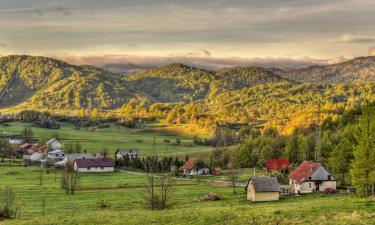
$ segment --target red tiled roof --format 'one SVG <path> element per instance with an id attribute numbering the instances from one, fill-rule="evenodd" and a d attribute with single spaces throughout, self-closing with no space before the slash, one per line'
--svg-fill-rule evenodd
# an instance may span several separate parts
<path id="1" fill-rule="evenodd" d="M 290 165 L 288 160 L 284 159 L 270 159 L 266 160 L 266 167 L 267 171 L 277 170 L 284 169 L 290 169 Z"/>
<path id="2" fill-rule="evenodd" d="M 194 167 L 196 163 L 196 159 L 192 158 L 187 161 L 185 163 L 182 167 L 182 169 L 188 169 L 190 170 L 194 168 L 192 167 Z"/>
<path id="3" fill-rule="evenodd" d="M 78 168 L 96 167 L 114 167 L 114 163 L 111 159 L 105 158 L 96 158 L 94 159 L 76 159 L 75 162 Z"/>
<path id="4" fill-rule="evenodd" d="M 45 146 L 41 146 L 38 150 L 37 152 L 41 153 L 45 153 L 47 150 L 47 145 L 43 145 Z"/>
<path id="5" fill-rule="evenodd" d="M 295 180 L 300 181 L 308 179 L 321 165 L 320 163 L 309 162 L 307 161 L 303 161 L 289 176 L 289 178 Z"/>

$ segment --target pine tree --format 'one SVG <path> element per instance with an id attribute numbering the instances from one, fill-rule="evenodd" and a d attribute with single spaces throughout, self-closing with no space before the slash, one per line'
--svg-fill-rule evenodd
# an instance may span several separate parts
<path id="1" fill-rule="evenodd" d="M 354 159 L 352 163 L 352 167 L 351 171 L 352 179 L 353 184 L 355 185 L 359 193 L 365 196 L 368 196 L 371 184 L 374 193 L 375 173 L 375 115 L 374 117 L 375 110 L 369 106 L 365 106 L 362 111 L 362 115 L 359 119 L 359 122 L 355 132 L 354 136 L 358 143 L 354 149 Z"/>

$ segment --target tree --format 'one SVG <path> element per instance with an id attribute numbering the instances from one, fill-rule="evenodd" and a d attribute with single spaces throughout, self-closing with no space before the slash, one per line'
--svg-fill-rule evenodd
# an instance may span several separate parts
<path id="1" fill-rule="evenodd" d="M 33 136 L 33 132 L 31 128 L 32 127 L 24 127 L 24 128 L 21 133 L 21 134 L 23 138 L 25 143 L 29 143 L 31 140 Z"/>
<path id="2" fill-rule="evenodd" d="M 97 119 L 99 116 L 99 109 L 98 108 L 94 108 L 93 112 L 92 112 L 91 116 L 93 119 Z"/>
<path id="3" fill-rule="evenodd" d="M 74 172 L 74 169 L 72 165 L 68 164 L 67 165 L 62 173 L 61 180 L 61 188 L 65 190 L 66 194 L 74 194 L 79 184 L 79 178 L 78 174 Z"/>
<path id="4" fill-rule="evenodd" d="M 346 176 L 349 171 L 351 159 L 352 159 L 352 145 L 347 137 L 343 137 L 338 145 L 336 145 L 331 153 L 331 157 L 328 160 L 328 164 L 330 169 L 332 173 L 336 175 L 336 177 L 340 183 L 340 185 L 344 185 L 347 183 Z"/>
<path id="5" fill-rule="evenodd" d="M 11 146 L 11 143 L 10 145 L 7 139 L 0 139 L 0 153 L 1 161 L 3 162 L 5 158 L 10 156 L 12 154 L 13 150 L 13 146 Z"/>
<path id="6" fill-rule="evenodd" d="M 231 157 L 227 167 L 228 167 L 228 177 L 230 181 L 233 188 L 233 193 L 236 194 L 236 183 L 240 175 L 241 170 L 240 169 L 239 161 L 238 156 L 237 154 L 233 154 L 232 157 Z"/>
<path id="7" fill-rule="evenodd" d="M 147 175 L 147 180 L 148 184 L 146 189 L 147 191 L 144 197 L 146 207 L 155 210 L 163 210 L 169 207 L 171 203 L 171 194 L 173 181 L 170 176 L 165 170 L 166 166 L 164 164 L 163 166 L 164 160 L 162 160 L 162 164 L 159 168 L 157 156 L 150 156 L 145 159 L 145 171 Z M 155 173 L 159 171 L 157 175 Z"/>
<path id="8" fill-rule="evenodd" d="M 100 150 L 100 154 L 105 158 L 107 158 L 108 154 L 109 154 L 109 152 L 108 148 L 104 147 Z"/>
<path id="9" fill-rule="evenodd" d="M 365 106 L 362 110 L 362 116 L 360 116 L 359 121 L 354 133 L 354 136 L 358 144 L 355 145 L 353 155 L 354 153 L 354 158 L 352 162 L 352 167 L 350 171 L 352 176 L 352 182 L 356 187 L 359 193 L 368 197 L 370 184 L 372 187 L 372 194 L 374 194 L 375 176 L 375 118 L 374 114 L 375 112 L 374 108 L 369 106 Z"/>
<path id="10" fill-rule="evenodd" d="M 16 196 L 15 192 L 13 188 L 9 186 L 6 186 L 2 191 L 0 197 L 0 218 L 13 218 L 17 217 L 19 209 L 16 202 Z"/>

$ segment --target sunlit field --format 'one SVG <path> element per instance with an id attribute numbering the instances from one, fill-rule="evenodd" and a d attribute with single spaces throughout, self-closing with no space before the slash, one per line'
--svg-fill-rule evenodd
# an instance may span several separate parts
<path id="1" fill-rule="evenodd" d="M 158 124 L 147 124 L 140 128 L 135 128 L 131 129 L 117 126 L 113 124 L 108 128 L 99 129 L 85 128 L 76 129 L 71 123 L 62 123 L 60 129 L 48 129 L 31 127 L 36 138 L 47 141 L 53 133 L 58 133 L 63 144 L 71 142 L 80 142 L 83 149 L 89 152 L 98 152 L 104 148 L 108 149 L 110 153 L 114 153 L 117 148 L 138 148 L 142 154 L 147 154 L 154 153 L 153 147 L 154 139 L 156 144 L 156 154 L 163 155 L 177 155 L 184 156 L 185 154 L 209 152 L 213 147 L 194 145 L 192 136 L 178 134 L 167 130 Z M 20 134 L 22 130 L 26 126 L 30 126 L 30 123 L 17 122 L 13 122 L 6 126 L 0 126 L 0 132 L 6 131 L 15 134 Z M 181 143 L 177 143 L 178 138 Z"/>
<path id="2" fill-rule="evenodd" d="M 232 188 L 210 186 L 203 180 L 176 180 L 174 184 L 179 185 L 172 189 L 171 207 L 162 213 L 149 210 L 144 203 L 144 198 L 147 190 L 141 186 L 146 184 L 146 179 L 144 175 L 135 174 L 127 172 L 118 172 L 107 174 L 80 174 L 80 187 L 74 195 L 67 195 L 60 187 L 60 172 L 32 167 L 25 168 L 7 163 L 6 167 L 0 163 L 0 188 L 10 185 L 14 187 L 18 204 L 20 208 L 20 216 L 15 219 L 0 221 L 1 224 L 150 224 L 286 224 L 315 224 L 319 223 L 326 224 L 371 224 L 375 222 L 375 205 L 374 200 L 341 194 L 335 195 L 313 194 L 297 197 L 293 196 L 283 197 L 278 202 L 260 203 L 252 203 L 246 200 L 244 189 L 238 187 L 238 194 L 233 194 Z M 210 192 L 215 192 L 222 196 L 224 200 L 212 202 L 202 202 L 198 198 Z M 100 207 L 103 202 L 107 207 Z"/>

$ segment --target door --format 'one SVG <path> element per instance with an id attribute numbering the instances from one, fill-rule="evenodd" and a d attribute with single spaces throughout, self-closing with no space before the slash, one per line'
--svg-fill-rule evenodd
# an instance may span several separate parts
<path id="1" fill-rule="evenodd" d="M 319 184 L 316 184 L 316 191 L 319 191 Z"/>

